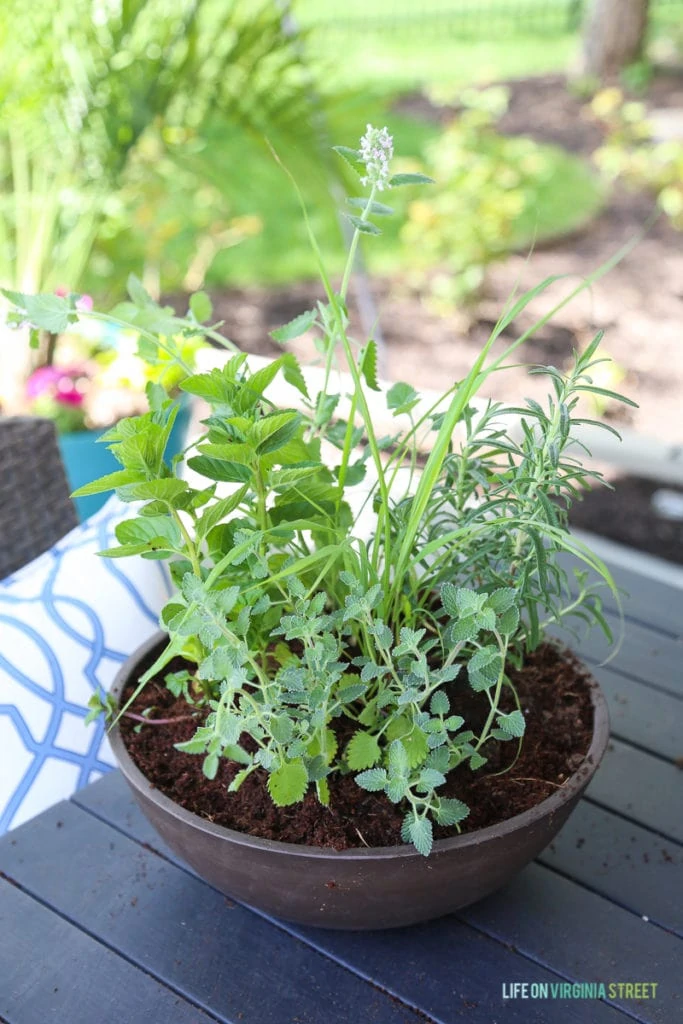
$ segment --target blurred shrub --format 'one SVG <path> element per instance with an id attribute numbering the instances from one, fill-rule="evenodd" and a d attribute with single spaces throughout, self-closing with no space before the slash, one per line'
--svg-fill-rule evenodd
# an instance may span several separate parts
<path id="1" fill-rule="evenodd" d="M 117 0 L 95 5 L 89 0 L 46 0 L 34 5 L 18 0 L 6 0 L 0 11 L 0 41 L 3 51 L 0 86 L 4 117 L 0 135 L 0 281 L 26 291 L 47 290 L 64 283 L 76 291 L 105 217 L 110 237 L 122 215 L 140 223 L 139 239 L 158 249 L 169 224 L 149 230 L 159 208 L 183 174 L 187 200 L 201 193 L 202 181 L 171 167 L 185 140 L 199 135 L 207 118 L 217 114 L 248 132 L 267 134 L 275 144 L 316 147 L 308 79 L 296 42 L 284 31 L 277 3 L 258 0 Z M 229 196 L 220 214 L 213 245 L 230 229 Z M 198 224 L 199 232 L 213 232 L 213 226 Z M 116 260 L 109 269 L 116 275 Z"/>
<path id="2" fill-rule="evenodd" d="M 147 131 L 130 156 L 120 190 L 108 200 L 86 280 L 88 287 L 101 290 L 103 281 L 117 283 L 131 272 L 140 273 L 147 291 L 158 296 L 163 290 L 178 288 L 191 293 L 200 289 L 217 254 L 260 232 L 262 225 L 259 215 L 235 215 L 229 182 L 223 180 L 220 187 L 212 179 L 207 167 L 195 159 L 203 141 L 189 129 L 164 129 L 163 133 L 156 131 Z"/>
<path id="3" fill-rule="evenodd" d="M 591 113 L 604 125 L 606 133 L 604 144 L 594 153 L 595 162 L 609 181 L 620 180 L 633 187 L 651 190 L 656 196 L 657 203 L 675 226 L 683 230 L 683 138 L 676 138 L 657 140 L 653 126 L 648 120 L 646 108 L 643 103 L 626 101 L 618 88 L 607 88 L 598 93 L 590 104 Z"/>
<path id="4" fill-rule="evenodd" d="M 508 91 L 500 86 L 481 91 L 469 90 L 459 97 L 461 112 L 425 150 L 424 167 L 437 182 L 429 196 L 410 202 L 402 235 L 406 263 L 424 272 L 437 267 L 427 278 L 433 302 L 439 307 L 461 306 L 474 298 L 483 284 L 487 267 L 519 247 L 575 229 L 601 206 L 602 191 L 583 162 L 554 146 L 545 145 L 523 136 L 507 137 L 498 133 L 495 128 L 507 108 Z"/>

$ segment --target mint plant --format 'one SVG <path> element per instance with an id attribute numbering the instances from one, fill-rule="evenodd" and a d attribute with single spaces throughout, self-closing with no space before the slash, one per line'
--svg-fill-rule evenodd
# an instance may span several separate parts
<path id="1" fill-rule="evenodd" d="M 257 771 L 276 805 L 296 805 L 313 787 L 322 805 L 334 800 L 334 777 L 351 772 L 360 788 L 382 794 L 404 810 L 403 839 L 428 856 L 435 824 L 459 828 L 469 808 L 443 789 L 453 769 L 481 770 L 495 743 L 523 743 L 525 720 L 508 671 L 542 642 L 548 625 L 577 618 L 606 627 L 598 590 L 586 583 L 588 567 L 614 590 L 606 566 L 567 532 L 567 507 L 594 472 L 583 466 L 573 428 L 584 422 L 578 403 L 583 394 L 605 393 L 591 381 L 600 337 L 576 357 L 567 375 L 551 367 L 531 369 L 548 377 L 551 392 L 544 407 L 531 399 L 519 409 L 474 399 L 491 373 L 500 371 L 531 331 L 493 351 L 518 313 L 550 284 L 550 280 L 509 304 L 465 380 L 454 383 L 427 409 L 411 385 L 397 382 L 384 395 L 397 425 L 392 437 L 377 437 L 367 392 L 379 392 L 376 342 L 354 338 L 345 301 L 359 237 L 381 232 L 376 222 L 393 211 L 375 197 L 405 185 L 430 184 L 423 175 L 391 175 L 392 138 L 369 125 L 359 150 L 337 150 L 357 171 L 365 193 L 349 199 L 354 232 L 347 266 L 337 290 L 330 281 L 309 228 L 327 298 L 273 334 L 284 345 L 306 331 L 314 332 L 324 365 L 322 390 L 310 396 L 297 359 L 288 351 L 254 373 L 243 353 L 232 353 L 221 368 L 186 376 L 180 387 L 209 405 L 201 436 L 169 464 L 163 456 L 177 406 L 158 384 L 148 387 L 150 412 L 120 422 L 105 438 L 122 468 L 77 492 L 84 495 L 112 489 L 134 508 L 117 529 L 118 546 L 101 553 L 113 559 L 133 555 L 166 560 L 177 589 L 160 616 L 169 643 L 138 684 L 162 675 L 172 658 L 181 654 L 192 668 L 166 677 L 170 689 L 204 714 L 194 736 L 179 749 L 202 757 L 205 776 L 215 778 L 222 757 L 241 765 L 229 789 L 236 790 Z M 138 330 L 143 351 L 167 350 L 180 360 L 179 338 L 200 334 L 222 342 L 206 295 L 194 296 L 186 318 L 160 308 L 133 282 L 130 302 L 110 315 Z M 69 299 L 14 296 L 18 317 L 39 328 L 48 312 L 51 322 L 86 317 Z M 371 536 L 363 538 L 349 503 L 350 491 L 365 480 Z M 339 356 L 351 374 L 350 413 L 342 418 L 332 372 Z M 459 705 L 467 688 L 482 694 L 489 710 L 481 727 L 468 722 Z M 267 394 L 278 374 L 292 387 L 292 408 L 276 408 Z M 585 564 L 575 583 L 559 555 L 569 551 Z M 203 482 L 193 486 L 181 474 L 187 464 Z M 426 434 L 430 454 L 420 466 L 419 443 Z M 521 424 L 519 438 L 508 429 L 514 416 Z M 107 709 L 107 700 L 96 696 L 92 710 Z"/>

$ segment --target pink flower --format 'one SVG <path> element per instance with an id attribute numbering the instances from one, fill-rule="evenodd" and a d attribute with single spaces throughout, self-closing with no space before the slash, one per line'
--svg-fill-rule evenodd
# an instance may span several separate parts
<path id="1" fill-rule="evenodd" d="M 47 396 L 60 403 L 74 406 L 83 404 L 89 380 L 88 370 L 81 366 L 66 367 L 46 366 L 38 369 L 29 377 L 26 387 L 27 397 L 34 400 L 42 396 Z"/>
<path id="2" fill-rule="evenodd" d="M 94 304 L 93 298 L 88 294 L 81 294 L 76 300 L 75 305 L 77 310 L 84 312 L 88 312 L 92 311 Z M 65 286 L 59 286 L 54 289 L 54 294 L 60 297 L 68 297 L 71 293 L 70 289 Z"/>

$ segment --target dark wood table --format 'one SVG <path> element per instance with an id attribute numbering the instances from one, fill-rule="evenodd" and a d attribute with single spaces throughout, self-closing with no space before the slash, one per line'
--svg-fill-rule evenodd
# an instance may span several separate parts
<path id="1" fill-rule="evenodd" d="M 417 1024 L 421 1021 L 615 1024 L 631 1020 L 672 1024 L 683 1019 L 683 713 L 683 592 L 628 571 L 616 570 L 619 583 L 629 590 L 625 639 L 614 661 L 599 667 L 607 647 L 598 636 L 590 636 L 580 649 L 605 689 L 611 706 L 613 737 L 606 758 L 588 793 L 554 844 L 504 891 L 456 915 L 426 925 L 389 932 L 347 933 L 310 929 L 272 920 L 234 903 L 201 881 L 166 849 L 136 808 L 119 774 L 113 773 L 0 840 L 0 1017 L 10 1024 L 199 1024 L 210 1021 L 252 1024 Z M 551 998 L 553 984 L 603 982 L 607 998 Z M 656 983 L 656 989 L 608 989 L 610 984 Z"/>

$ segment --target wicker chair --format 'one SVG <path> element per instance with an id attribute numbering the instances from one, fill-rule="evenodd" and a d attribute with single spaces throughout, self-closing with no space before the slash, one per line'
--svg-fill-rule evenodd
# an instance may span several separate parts
<path id="1" fill-rule="evenodd" d="M 50 420 L 31 417 L 0 417 L 0 579 L 9 575 L 45 551 L 78 524 L 76 510 L 69 496 L 69 488 L 60 455 L 54 425 Z"/>

